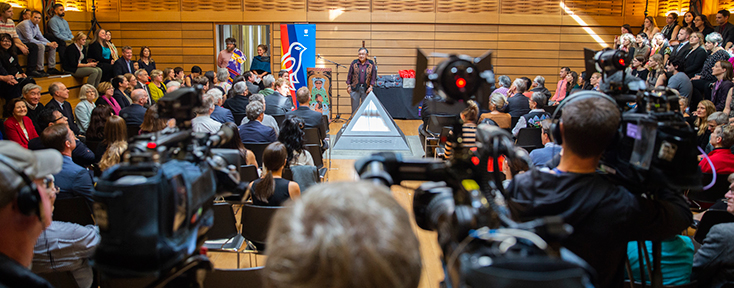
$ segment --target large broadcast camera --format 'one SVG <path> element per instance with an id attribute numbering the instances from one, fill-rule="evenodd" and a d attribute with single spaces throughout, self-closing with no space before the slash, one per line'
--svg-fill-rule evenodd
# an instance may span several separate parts
<path id="1" fill-rule="evenodd" d="M 379 153 L 357 161 L 354 166 L 361 177 L 388 186 L 397 185 L 406 180 L 430 181 L 422 184 L 415 192 L 413 200 L 414 213 L 417 224 L 423 229 L 438 232 L 438 241 L 442 249 L 445 277 L 443 287 L 585 287 L 593 281 L 593 274 L 583 261 L 575 262 L 567 259 L 566 250 L 560 248 L 559 242 L 573 231 L 570 225 L 564 224 L 559 217 L 548 217 L 525 223 L 515 223 L 496 201 L 509 197 L 502 184 L 503 176 L 499 170 L 501 157 L 505 161 L 524 161 L 533 166 L 526 151 L 515 147 L 512 135 L 499 127 L 483 124 L 479 125 L 476 133 L 477 149 L 471 150 L 462 146 L 461 122 L 453 124 L 452 144 L 457 142 L 452 159 L 448 162 L 424 159 L 403 159 L 399 153 Z M 425 75 L 427 58 L 418 48 L 416 86 L 413 99 L 415 104 L 425 96 L 424 80 L 431 81 L 438 94 L 449 102 L 462 102 L 475 99 L 479 86 L 495 82 L 490 63 L 491 53 L 478 58 L 448 54 L 447 60 L 439 64 L 433 73 Z"/>
<path id="2" fill-rule="evenodd" d="M 212 148 L 227 142 L 234 133 L 225 126 L 218 134 L 196 133 L 189 129 L 194 108 L 202 105 L 202 91 L 199 85 L 195 88 L 181 88 L 158 100 L 159 118 L 176 120 L 177 128 L 136 137 L 122 157 L 121 163 L 106 170 L 99 178 L 95 193 L 94 211 L 101 234 L 101 241 L 93 258 L 93 266 L 101 273 L 103 283 L 108 283 L 114 287 L 161 287 L 182 274 L 189 277 L 183 282 L 190 283 L 201 282 L 201 273 L 186 272 L 201 269 L 212 269 L 211 264 L 205 256 L 198 254 L 208 229 L 213 223 L 212 203 L 216 196 L 240 190 L 238 164 L 225 159 L 239 159 L 239 153 L 233 149 L 219 149 L 213 154 Z"/>
<path id="3" fill-rule="evenodd" d="M 602 72 L 602 81 L 599 89 L 613 98 L 622 111 L 622 118 L 616 143 L 611 144 L 603 156 L 602 162 L 609 175 L 631 191 L 639 194 L 653 192 L 665 189 L 677 191 L 702 189 L 702 175 L 698 166 L 697 155 L 696 132 L 689 126 L 680 112 L 678 91 L 663 87 L 648 87 L 644 81 L 632 76 L 625 71 L 631 62 L 628 53 L 618 50 L 606 49 L 598 52 L 585 48 L 587 78 L 595 71 Z M 561 110 L 553 118 L 558 119 Z"/>

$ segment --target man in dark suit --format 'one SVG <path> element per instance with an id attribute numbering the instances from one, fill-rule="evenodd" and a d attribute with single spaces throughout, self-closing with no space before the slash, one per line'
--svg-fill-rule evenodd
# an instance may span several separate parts
<path id="1" fill-rule="evenodd" d="M 264 117 L 264 108 L 262 102 L 252 102 L 247 105 L 247 118 L 251 121 L 239 126 L 239 131 L 241 139 L 243 143 L 271 143 L 277 141 L 277 136 L 274 130 L 270 127 L 263 125 L 261 122 Z"/>
<path id="2" fill-rule="evenodd" d="M 136 71 L 135 70 L 134 76 L 135 75 L 137 82 L 136 86 L 133 88 L 138 89 L 143 89 L 148 97 L 148 101 L 145 106 L 146 108 L 151 106 L 151 105 L 155 104 L 150 96 L 150 91 L 148 85 L 147 86 L 148 80 L 148 72 L 144 69 L 140 69 Z"/>
<path id="3" fill-rule="evenodd" d="M 325 142 L 326 134 L 326 123 L 324 123 L 321 113 L 314 111 L 309 108 L 309 103 L 311 99 L 310 90 L 306 87 L 300 87 L 296 93 L 296 98 L 300 105 L 297 109 L 286 113 L 286 118 L 290 117 L 291 114 L 304 120 L 304 128 L 317 128 L 318 130 L 319 139 L 322 139 L 321 147 L 323 151 L 329 148 L 326 140 Z"/>
<path id="4" fill-rule="evenodd" d="M 723 40 L 722 45 L 727 51 L 730 48 L 734 45 L 734 25 L 729 23 L 729 18 L 731 13 L 727 9 L 723 9 L 718 11 L 716 15 L 716 21 L 718 25 L 714 29 L 714 31 L 722 35 Z"/>
<path id="5" fill-rule="evenodd" d="M 249 99 L 245 96 L 248 92 L 247 88 L 246 81 L 242 81 L 235 84 L 232 88 L 234 92 L 235 96 L 226 100 L 222 106 L 223 107 L 230 110 L 234 114 L 238 114 L 242 115 L 246 114 L 246 108 L 249 103 Z"/>
<path id="6" fill-rule="evenodd" d="M 130 106 L 122 109 L 119 114 L 125 121 L 127 125 L 135 125 L 140 126 L 143 122 L 144 116 L 147 110 L 144 106 L 147 102 L 147 96 L 144 90 L 140 89 L 134 89 L 131 94 L 131 98 L 133 102 Z"/>
<path id="7" fill-rule="evenodd" d="M 55 124 L 46 129 L 41 137 L 45 146 L 59 151 L 63 156 L 63 161 L 62 170 L 58 173 L 54 175 L 56 184 L 60 189 L 57 199 L 62 199 L 76 197 L 81 197 L 85 198 L 90 206 L 94 202 L 92 196 L 94 189 L 92 177 L 88 170 L 74 163 L 71 157 L 72 151 L 76 148 L 76 144 L 73 133 L 67 125 L 59 124 Z"/>
<path id="8" fill-rule="evenodd" d="M 508 104 L 506 110 L 512 117 L 520 117 L 530 112 L 529 99 L 523 94 L 526 90 L 526 81 L 518 77 L 513 83 L 513 85 L 510 89 L 511 91 L 513 86 L 516 92 L 513 96 L 508 98 Z"/>
<path id="9" fill-rule="evenodd" d="M 275 116 L 279 116 L 284 115 L 288 112 L 292 110 L 294 106 L 290 96 L 283 96 L 288 94 L 289 89 L 287 83 L 287 82 L 284 78 L 280 78 L 275 81 L 274 91 L 271 95 L 265 96 L 266 106 L 265 114 Z"/>
<path id="10" fill-rule="evenodd" d="M 70 103 L 65 100 L 69 98 L 69 91 L 63 83 L 59 82 L 53 82 L 49 87 L 49 94 L 54 98 L 48 102 L 44 107 L 53 107 L 60 111 L 69 121 L 68 125 L 74 133 L 75 135 L 79 135 L 80 131 L 78 127 L 74 122 L 75 117 Z"/>
<path id="11" fill-rule="evenodd" d="M 57 124 L 68 125 L 68 119 L 62 115 L 60 111 L 53 107 L 49 108 L 46 108 L 42 110 L 38 117 L 40 131 L 39 135 L 43 135 L 43 131 L 50 126 Z M 73 162 L 81 166 L 88 166 L 96 163 L 95 159 L 95 155 L 84 143 L 77 139 L 75 141 L 76 146 L 73 150 L 71 155 Z M 41 137 L 36 137 L 38 138 L 31 139 L 28 144 L 28 149 L 33 150 L 40 150 L 48 148 L 43 143 Z"/>
<path id="12" fill-rule="evenodd" d="M 122 51 L 121 55 L 122 57 L 116 61 L 113 66 L 113 72 L 114 76 L 123 75 L 126 73 L 130 73 L 132 74 L 135 72 L 132 59 L 133 54 L 131 46 L 125 46 L 120 50 Z"/>
<path id="13" fill-rule="evenodd" d="M 677 38 L 680 44 L 672 48 L 672 52 L 670 57 L 668 61 L 672 61 L 673 59 L 680 58 L 684 61 L 687 57 L 691 49 L 691 46 L 689 42 L 689 38 L 693 31 L 690 27 L 682 27 L 679 31 Z"/>

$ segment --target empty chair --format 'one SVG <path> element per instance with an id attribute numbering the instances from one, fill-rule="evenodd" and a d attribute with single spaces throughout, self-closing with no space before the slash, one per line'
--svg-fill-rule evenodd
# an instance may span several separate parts
<path id="1" fill-rule="evenodd" d="M 259 288 L 264 286 L 262 278 L 262 271 L 263 267 L 252 267 L 254 268 L 234 269 L 216 269 L 212 272 L 208 272 L 204 281 L 203 288 L 233 288 L 238 287 Z"/>
<path id="2" fill-rule="evenodd" d="M 259 206 L 248 204 L 244 204 L 241 210 L 241 220 L 240 222 L 242 226 L 241 234 L 246 240 L 255 244 L 255 247 L 263 247 L 265 243 L 270 226 L 271 221 L 276 212 L 285 208 L 277 206 Z M 253 251 L 249 251 L 258 254 L 263 251 L 258 250 Z"/>
<path id="3" fill-rule="evenodd" d="M 242 165 L 240 168 L 240 181 L 243 182 L 250 182 L 255 180 L 259 178 L 259 177 L 256 166 L 254 165 Z"/>
<path id="4" fill-rule="evenodd" d="M 259 167 L 262 167 L 262 156 L 265 149 L 270 143 L 243 143 L 245 147 L 253 152 L 256 158 Z"/>
<path id="5" fill-rule="evenodd" d="M 73 197 L 71 198 L 61 199 L 57 199 L 54 205 L 53 220 L 58 221 L 74 223 L 84 226 L 89 225 L 94 225 L 95 223 L 92 212 L 84 197 Z"/>
<path id="6" fill-rule="evenodd" d="M 278 127 L 282 127 L 283 123 L 283 122 L 285 119 L 285 115 L 271 115 L 277 123 Z"/>
<path id="7" fill-rule="evenodd" d="M 236 220 L 232 208 L 232 204 L 226 203 L 216 203 L 213 205 L 214 219 L 214 224 L 207 232 L 207 238 L 211 240 L 205 241 L 203 246 L 212 251 L 225 252 L 238 252 L 244 242 L 244 237 L 238 233 Z M 240 262 L 239 255 L 238 253 L 237 262 L 238 267 L 240 267 Z"/>
<path id="8" fill-rule="evenodd" d="M 319 134 L 317 128 L 307 128 L 303 130 L 305 134 L 304 141 L 304 147 L 311 155 L 314 161 L 314 165 L 319 168 L 323 167 L 323 151 L 321 147 L 321 143 L 322 139 L 320 139 Z"/>
<path id="9" fill-rule="evenodd" d="M 522 128 L 518 133 L 517 138 L 516 145 L 525 149 L 529 152 L 534 149 L 543 147 L 541 136 L 541 128 Z"/>
<path id="10" fill-rule="evenodd" d="M 511 124 L 510 129 L 516 126 L 517 123 L 521 117 L 517 116 L 519 117 L 511 117 Z"/>

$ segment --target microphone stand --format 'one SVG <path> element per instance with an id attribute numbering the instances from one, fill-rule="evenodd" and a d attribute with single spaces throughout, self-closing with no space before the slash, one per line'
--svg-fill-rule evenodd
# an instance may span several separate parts
<path id="1" fill-rule="evenodd" d="M 330 122 L 334 122 L 338 123 L 346 120 L 341 118 L 341 113 L 339 113 L 339 104 L 340 98 L 339 91 L 340 93 L 339 86 L 340 85 L 339 78 L 339 67 L 346 68 L 348 67 L 333 61 L 327 59 L 320 56 L 320 53 L 317 57 L 327 62 L 334 64 L 336 69 L 337 95 L 336 115 L 334 119 Z"/>

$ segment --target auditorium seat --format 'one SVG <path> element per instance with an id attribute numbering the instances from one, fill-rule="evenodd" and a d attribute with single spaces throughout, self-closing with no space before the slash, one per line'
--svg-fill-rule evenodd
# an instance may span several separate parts
<path id="1" fill-rule="evenodd" d="M 237 225 L 231 203 L 214 203 L 212 210 L 214 213 L 214 223 L 210 229 L 208 230 L 206 235 L 208 240 L 204 244 L 203 246 L 214 252 L 232 252 L 237 253 L 237 267 L 240 267 L 240 258 L 239 252 L 244 241 L 244 237 L 237 231 Z"/>
<path id="2" fill-rule="evenodd" d="M 262 157 L 265 149 L 270 143 L 243 143 L 245 147 L 246 148 L 254 153 L 257 162 L 259 167 L 263 167 L 262 161 Z"/>
<path id="3" fill-rule="evenodd" d="M 271 222 L 272 219 L 276 212 L 282 209 L 287 209 L 282 207 L 274 207 L 258 206 L 250 204 L 243 204 L 241 211 L 241 218 L 240 222 L 242 226 L 241 235 L 248 241 L 256 245 L 255 247 L 263 247 L 266 241 Z M 263 252 L 262 250 L 247 250 L 252 254 L 259 254 Z M 256 261 L 255 265 L 257 266 L 257 257 L 255 257 Z"/>
<path id="4" fill-rule="evenodd" d="M 55 201 L 54 206 L 53 220 L 79 224 L 80 225 L 93 225 L 95 224 L 90 207 L 85 199 L 81 197 L 71 197 L 73 198 L 58 199 Z"/>
<path id="5" fill-rule="evenodd" d="M 543 146 L 541 138 L 541 128 L 523 128 L 519 130 L 517 137 L 516 146 L 523 148 L 529 152 L 537 148 L 542 148 Z"/>

